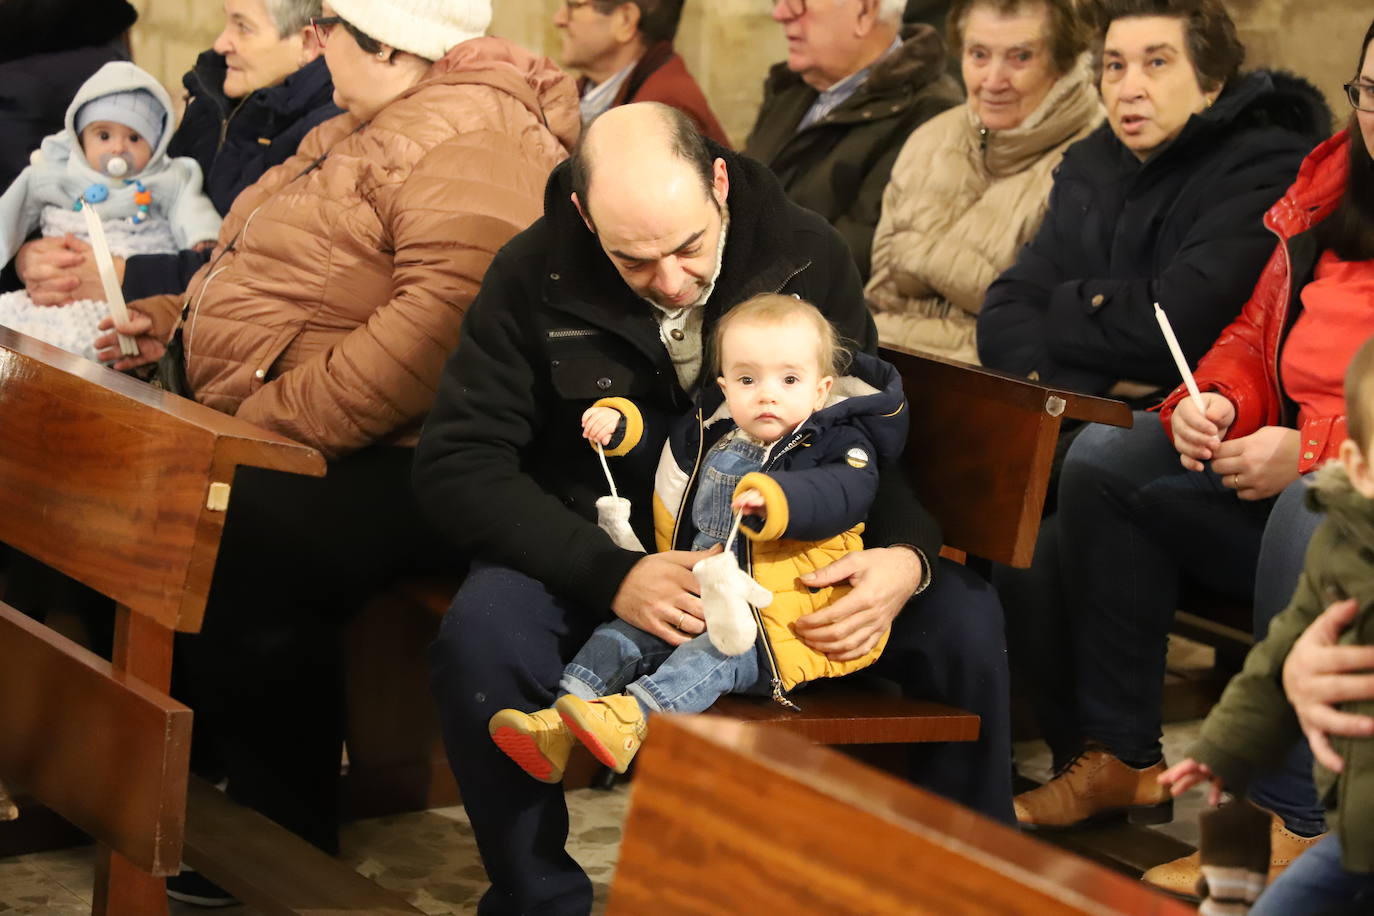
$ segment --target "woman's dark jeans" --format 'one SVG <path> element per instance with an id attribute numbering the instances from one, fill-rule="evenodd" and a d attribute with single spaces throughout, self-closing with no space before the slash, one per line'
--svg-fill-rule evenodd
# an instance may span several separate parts
<path id="1" fill-rule="evenodd" d="M 1066 455 L 1057 514 L 1044 525 L 1031 570 L 998 569 L 995 579 L 1006 610 L 1012 666 L 1031 691 L 1042 727 L 1058 761 L 1071 754 L 1082 738 L 1098 741 L 1129 764 L 1146 765 L 1161 758 L 1161 715 L 1167 639 L 1184 575 L 1213 591 L 1254 603 L 1257 636 L 1286 604 L 1295 589 L 1307 542 L 1320 519 L 1302 504 L 1303 481 L 1296 481 L 1275 499 L 1242 502 L 1212 471 L 1185 471 L 1156 414 L 1136 412 L 1132 429 L 1095 425 L 1081 433 Z M 1311 781 L 1311 757 L 1304 743 L 1281 771 L 1254 783 L 1253 800 L 1280 813 L 1290 828 L 1307 834 L 1321 828 L 1322 816 Z"/>

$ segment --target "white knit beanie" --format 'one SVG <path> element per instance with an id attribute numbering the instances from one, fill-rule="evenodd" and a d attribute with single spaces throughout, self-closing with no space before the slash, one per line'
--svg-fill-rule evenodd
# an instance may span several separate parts
<path id="1" fill-rule="evenodd" d="M 439 60 L 453 47 L 465 41 L 484 35 L 491 22 L 491 0 L 337 0 L 330 3 L 335 13 L 367 35 L 383 43 L 431 61 Z"/>

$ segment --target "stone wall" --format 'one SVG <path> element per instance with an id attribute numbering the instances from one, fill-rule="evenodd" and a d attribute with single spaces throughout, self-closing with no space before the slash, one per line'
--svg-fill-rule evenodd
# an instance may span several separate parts
<path id="1" fill-rule="evenodd" d="M 761 83 L 769 65 L 785 54 L 780 27 L 769 19 L 767 0 L 688 0 L 677 45 L 735 143 L 743 143 L 761 96 Z M 1351 77 L 1360 41 L 1374 11 L 1367 0 L 1228 0 L 1249 50 L 1250 66 L 1279 66 L 1304 76 L 1325 91 L 1340 122 L 1349 114 L 1339 86 Z M 131 0 L 141 13 L 132 35 L 135 60 L 162 80 L 177 100 L 182 94 L 180 79 L 200 51 L 209 46 L 219 31 L 223 14 L 216 0 Z M 495 0 L 492 32 L 557 58 L 558 37 L 551 23 L 554 0 Z"/>
<path id="2" fill-rule="evenodd" d="M 129 0 L 139 13 L 139 18 L 131 33 L 131 48 L 134 61 L 161 81 L 179 107 L 183 99 L 182 75 L 192 66 L 198 54 L 212 45 L 223 26 L 222 8 L 217 0 Z"/>

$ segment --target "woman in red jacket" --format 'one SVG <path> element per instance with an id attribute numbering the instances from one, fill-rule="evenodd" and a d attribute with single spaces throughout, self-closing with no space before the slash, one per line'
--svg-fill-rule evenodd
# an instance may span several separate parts
<path id="1" fill-rule="evenodd" d="M 1139 412 L 1132 430 L 1092 426 L 1069 450 L 1061 485 L 1058 526 L 1044 549 L 1057 553 L 1057 582 L 1034 584 L 1047 596 L 1063 595 L 1071 666 L 1060 701 L 1072 719 L 1058 723 L 1056 755 L 1065 764 L 1050 784 L 1017 797 L 1017 817 L 1028 827 L 1063 827 L 1122 811 L 1138 820 L 1167 820 L 1170 800 L 1154 779 L 1164 768 L 1159 738 L 1166 643 L 1183 573 L 1226 595 L 1254 600 L 1256 630 L 1262 632 L 1292 594 L 1316 517 L 1303 506 L 1301 476 L 1335 454 L 1344 436 L 1342 376 L 1352 354 L 1374 329 L 1374 60 L 1369 53 L 1372 25 L 1356 77 L 1347 87 L 1354 112 L 1350 127 L 1315 150 L 1304 163 L 1294 184 L 1264 217 L 1279 241 L 1248 303 L 1196 368 L 1207 411 L 1204 417 L 1181 388 L 1164 401 L 1161 425 Z M 1325 828 L 1310 782 L 1311 758 L 1253 788 L 1252 798 L 1282 816 L 1275 826 L 1275 853 L 1301 851 L 1301 839 Z"/>

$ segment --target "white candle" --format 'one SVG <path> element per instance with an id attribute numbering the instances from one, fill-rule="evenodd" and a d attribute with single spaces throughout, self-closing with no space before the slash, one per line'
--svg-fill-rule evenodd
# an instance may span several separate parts
<path id="1" fill-rule="evenodd" d="M 107 304 L 115 320 L 121 323 L 127 322 L 129 317 L 102 225 L 92 206 L 84 202 L 82 208 Z M 119 333 L 118 340 L 121 353 L 127 356 L 138 355 L 138 344 L 131 338 Z"/>
<path id="2" fill-rule="evenodd" d="M 1197 409 L 1202 417 L 1206 417 L 1205 405 L 1192 373 L 1189 368 L 1169 321 L 1161 306 L 1157 301 L 1154 305 L 1154 313 L 1184 383 Z"/>

